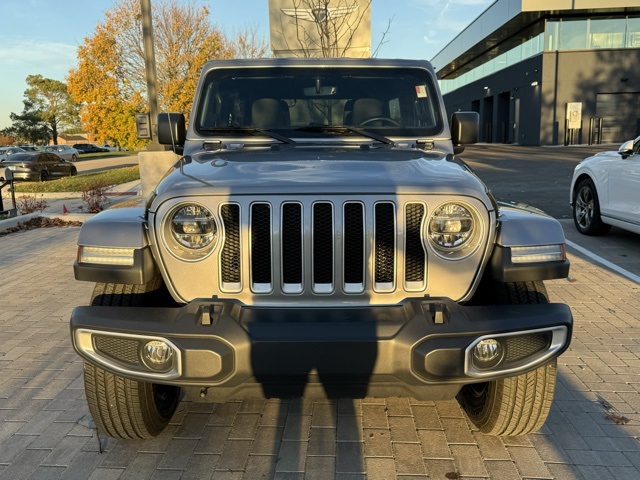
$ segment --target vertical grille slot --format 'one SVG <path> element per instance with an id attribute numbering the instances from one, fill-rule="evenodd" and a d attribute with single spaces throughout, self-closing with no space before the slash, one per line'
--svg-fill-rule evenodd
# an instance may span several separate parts
<path id="1" fill-rule="evenodd" d="M 241 291 L 241 254 L 240 231 L 240 207 L 236 204 L 224 204 L 221 208 L 221 215 L 225 231 L 224 244 L 221 254 L 221 265 L 222 285 L 223 289 L 230 291 Z"/>
<path id="2" fill-rule="evenodd" d="M 405 232 L 405 288 L 410 291 L 423 290 L 425 287 L 425 261 L 426 257 L 422 242 L 421 228 L 425 213 L 425 208 L 423 204 L 419 203 L 411 203 L 406 205 Z"/>
<path id="3" fill-rule="evenodd" d="M 281 230 L 281 249 L 283 293 L 301 293 L 303 288 L 303 254 L 302 225 L 302 208 L 300 204 L 296 203 L 284 203 L 282 207 Z"/>
<path id="4" fill-rule="evenodd" d="M 252 287 L 253 291 L 257 293 L 269 293 L 272 289 L 272 265 L 271 232 L 271 209 L 270 205 L 264 203 L 252 204 L 251 215 L 251 265 Z"/>
<path id="5" fill-rule="evenodd" d="M 375 218 L 374 273 L 375 289 L 379 291 L 391 291 L 394 287 L 395 255 L 395 232 L 394 205 L 391 203 L 377 203 L 375 206 Z"/>
<path id="6" fill-rule="evenodd" d="M 364 220 L 364 208 L 361 203 L 351 202 L 344 205 L 343 233 L 344 237 L 343 240 L 344 246 L 343 250 L 344 286 L 345 293 L 361 293 L 364 289 L 365 244 L 364 229 L 365 229 Z"/>
<path id="7" fill-rule="evenodd" d="M 317 293 L 331 293 L 333 290 L 333 273 L 334 258 L 333 241 L 334 237 L 333 224 L 333 213 L 332 204 L 325 202 L 313 204 L 313 273 L 314 291 Z"/>

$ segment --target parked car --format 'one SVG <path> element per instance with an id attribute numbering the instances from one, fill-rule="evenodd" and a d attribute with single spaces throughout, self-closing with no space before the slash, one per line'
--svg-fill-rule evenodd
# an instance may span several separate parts
<path id="1" fill-rule="evenodd" d="M 77 161 L 80 154 L 77 149 L 73 148 L 68 145 L 47 145 L 46 147 L 42 147 L 42 152 L 49 152 L 54 153 L 60 157 L 70 162 L 74 162 Z"/>
<path id="2" fill-rule="evenodd" d="M 107 144 L 109 143 L 104 143 L 102 146 L 102 148 L 104 148 L 108 150 L 110 152 L 114 152 L 118 150 L 118 147 Z"/>
<path id="3" fill-rule="evenodd" d="M 42 151 L 54 153 L 66 160 L 74 162 L 77 161 L 79 154 L 78 150 L 70 146 L 66 145 L 52 145 L 43 147 Z"/>
<path id="4" fill-rule="evenodd" d="M 39 147 L 38 147 L 34 145 L 19 145 L 19 149 L 20 148 L 27 152 L 36 152 L 40 150 Z"/>
<path id="5" fill-rule="evenodd" d="M 105 148 L 100 147 L 94 144 L 82 143 L 84 144 L 74 144 L 73 147 L 74 148 L 80 153 L 93 153 L 108 152 L 109 150 Z"/>
<path id="6" fill-rule="evenodd" d="M 580 233 L 587 235 L 602 235 L 608 232 L 613 225 L 640 234 L 640 202 L 638 201 L 640 189 L 640 136 L 622 144 L 618 151 L 601 152 L 584 160 L 576 166 L 572 179 L 570 193 L 570 203 L 572 207 L 575 226 Z"/>
<path id="7" fill-rule="evenodd" d="M 19 147 L 0 147 L 0 161 L 1 161 L 16 153 L 26 153 L 24 152 L 26 151 Z"/>
<path id="8" fill-rule="evenodd" d="M 75 166 L 53 153 L 45 152 L 26 152 L 12 155 L 9 159 L 3 161 L 2 166 L 12 171 L 16 180 L 35 180 L 44 181 L 52 178 L 66 176 L 73 176 L 77 174 L 77 170 Z"/>

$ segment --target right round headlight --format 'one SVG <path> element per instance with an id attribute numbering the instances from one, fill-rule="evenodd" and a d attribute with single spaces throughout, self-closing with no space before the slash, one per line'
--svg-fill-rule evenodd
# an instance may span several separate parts
<path id="1" fill-rule="evenodd" d="M 476 247 L 480 228 L 478 224 L 477 215 L 471 207 L 458 203 L 446 203 L 436 208 L 432 213 L 429 219 L 427 229 L 427 235 L 430 243 L 438 253 L 452 259 L 459 259 L 464 257 Z"/>
<path id="2" fill-rule="evenodd" d="M 173 214 L 170 221 L 170 230 L 173 237 L 180 246 L 192 250 L 201 250 L 213 244 L 217 236 L 217 226 L 212 213 L 206 208 L 202 206 L 194 204 L 189 204 L 178 208 Z"/>

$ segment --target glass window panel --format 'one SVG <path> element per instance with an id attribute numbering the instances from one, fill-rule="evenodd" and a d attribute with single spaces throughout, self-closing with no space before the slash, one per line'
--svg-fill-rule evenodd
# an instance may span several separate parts
<path id="1" fill-rule="evenodd" d="M 566 20 L 561 23 L 559 46 L 559 50 L 582 50 L 587 48 L 587 34 L 588 20 Z"/>
<path id="2" fill-rule="evenodd" d="M 522 60 L 522 45 L 520 45 L 506 52 L 506 57 L 504 62 L 500 62 L 504 64 L 503 69 L 507 66 L 513 65 L 518 62 Z"/>
<path id="3" fill-rule="evenodd" d="M 522 45 L 522 59 L 526 59 L 531 57 L 541 52 L 540 45 L 539 46 L 540 41 L 543 37 L 543 34 L 541 34 L 529 40 Z"/>
<path id="4" fill-rule="evenodd" d="M 627 28 L 626 47 L 631 48 L 640 48 L 640 18 L 628 18 L 627 23 Z"/>
<path id="5" fill-rule="evenodd" d="M 560 21 L 547 21 L 545 31 L 545 50 L 549 51 L 553 51 L 558 49 L 558 42 L 560 25 Z"/>
<path id="6" fill-rule="evenodd" d="M 620 48 L 624 46 L 625 19 L 620 17 L 619 19 L 593 19 L 590 21 L 589 38 L 589 43 L 588 48 L 594 49 L 605 48 Z"/>

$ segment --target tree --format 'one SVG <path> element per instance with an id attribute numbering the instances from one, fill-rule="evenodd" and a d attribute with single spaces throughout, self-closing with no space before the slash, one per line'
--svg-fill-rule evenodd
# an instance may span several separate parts
<path id="1" fill-rule="evenodd" d="M 121 146 L 132 148 L 143 144 L 136 138 L 134 113 L 147 111 L 146 79 L 140 8 L 140 0 L 119 0 L 111 10 L 106 12 L 104 23 L 99 23 L 93 36 L 86 38 L 78 50 L 78 66 L 70 71 L 67 78 L 70 91 L 77 102 L 82 103 L 81 116 L 83 125 L 97 137 L 99 141 L 110 140 Z M 153 6 L 153 18 L 158 89 L 158 105 L 160 110 L 189 113 L 201 68 L 208 59 L 232 58 L 238 49 L 222 32 L 210 23 L 208 7 L 199 4 L 194 0 L 155 0 Z M 251 50 L 250 54 L 263 54 L 264 49 Z M 251 34 L 245 33 L 247 44 L 251 44 Z"/>
<path id="2" fill-rule="evenodd" d="M 234 39 L 231 45 L 234 58 L 258 58 L 265 57 L 269 51 L 269 44 L 263 37 L 259 37 L 257 26 L 248 26 L 236 32 Z"/>
<path id="3" fill-rule="evenodd" d="M 24 107 L 22 114 L 11 113 L 10 117 L 12 125 L 0 131 L 1 135 L 12 138 L 14 143 L 47 143 L 51 138 L 49 129 L 43 121 L 39 111 L 30 100 L 23 100 Z"/>
<path id="4" fill-rule="evenodd" d="M 65 125 L 72 126 L 77 123 L 78 117 L 78 106 L 73 100 L 67 89 L 67 85 L 61 81 L 44 77 L 40 74 L 27 76 L 26 81 L 28 87 L 24 94 L 26 99 L 37 113 L 42 122 L 46 124 L 49 130 L 51 138 L 56 145 L 59 129 Z"/>
<path id="5" fill-rule="evenodd" d="M 290 0 L 291 8 L 282 8 L 281 10 L 285 17 L 281 17 L 278 33 L 275 43 L 285 46 L 282 48 L 275 47 L 274 50 L 284 50 L 289 55 L 308 57 L 326 57 L 371 56 L 370 33 L 370 12 L 372 0 Z M 381 39 L 373 54 L 374 57 L 384 43 L 391 26 L 391 19 Z"/>

